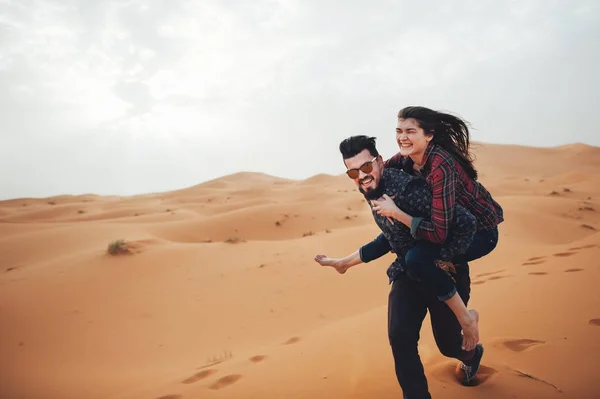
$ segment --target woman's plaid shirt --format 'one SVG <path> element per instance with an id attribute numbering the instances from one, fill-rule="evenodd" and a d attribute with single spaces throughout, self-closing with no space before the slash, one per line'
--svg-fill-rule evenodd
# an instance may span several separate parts
<path id="1" fill-rule="evenodd" d="M 444 242 L 448 235 L 450 223 L 453 219 L 456 204 L 461 205 L 474 215 L 477 221 L 477 231 L 491 230 L 504 220 L 502 209 L 483 185 L 477 181 L 470 178 L 457 160 L 447 151 L 438 145 L 430 144 L 424 153 L 423 166 L 420 173 L 426 180 L 432 192 L 432 209 L 431 220 L 421 220 L 416 230 L 416 236 L 434 243 Z M 413 169 L 414 162 L 409 158 L 404 158 L 398 153 L 385 162 L 385 167 L 402 169 L 411 174 L 420 174 Z"/>

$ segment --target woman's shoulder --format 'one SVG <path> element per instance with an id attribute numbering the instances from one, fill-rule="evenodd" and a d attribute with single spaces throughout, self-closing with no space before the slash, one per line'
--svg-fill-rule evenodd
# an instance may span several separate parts
<path id="1" fill-rule="evenodd" d="M 429 167 L 429 174 L 437 170 L 441 169 L 446 172 L 456 172 L 461 166 L 451 153 L 439 145 L 433 144 L 431 148 L 427 157 L 427 163 Z"/>
<path id="2" fill-rule="evenodd" d="M 384 167 L 388 168 L 401 169 L 406 171 L 407 166 L 410 161 L 411 161 L 410 158 L 402 156 L 400 152 L 398 152 L 388 159 L 384 161 Z"/>

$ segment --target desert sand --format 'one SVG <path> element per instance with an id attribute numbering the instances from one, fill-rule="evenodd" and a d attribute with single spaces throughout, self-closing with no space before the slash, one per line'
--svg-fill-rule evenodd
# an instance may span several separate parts
<path id="1" fill-rule="evenodd" d="M 394 254 L 353 268 L 343 275 L 312 260 L 319 252 L 336 258 L 347 255 L 379 234 L 366 203 L 347 176 L 318 175 L 300 182 L 246 171 L 176 191 L 125 197 L 89 195 L 14 199 L 0 202 L 0 397 L 8 399 L 169 399 L 190 398 L 389 399 L 401 397 L 387 338 L 386 313 L 389 288 L 385 272 Z M 498 247 L 491 255 L 471 263 L 472 292 L 470 306 L 480 311 L 480 336 L 486 350 L 476 386 L 462 387 L 454 378 L 455 361 L 438 353 L 427 316 L 421 334 L 420 351 L 434 398 L 600 398 L 600 158 L 600 148 L 579 144 L 550 148 L 478 144 L 475 149 L 480 179 L 506 210 Z M 122 239 L 128 252 L 112 256 L 107 250 L 110 243 Z"/>

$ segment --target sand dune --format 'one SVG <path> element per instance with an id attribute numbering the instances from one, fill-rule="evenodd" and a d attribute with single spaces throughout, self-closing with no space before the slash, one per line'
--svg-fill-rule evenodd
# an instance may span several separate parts
<path id="1" fill-rule="evenodd" d="M 0 308 L 1 398 L 179 399 L 184 398 L 315 398 L 392 399 L 402 395 L 394 375 L 386 328 L 387 279 L 384 272 L 394 255 L 357 267 L 342 275 L 311 260 L 317 252 L 342 257 L 379 234 L 365 202 L 347 177 L 321 174 L 302 181 L 244 172 L 174 191 L 125 197 L 88 195 L 14 199 L 0 203 Z M 505 208 L 506 222 L 501 225 L 501 243 L 491 255 L 471 264 L 472 304 L 481 313 L 481 335 L 486 351 L 477 387 L 462 387 L 453 376 L 456 362 L 439 354 L 426 318 L 419 348 L 435 398 L 600 398 L 597 374 L 600 364 L 600 296 L 596 287 L 600 278 L 600 148 L 577 144 L 550 149 L 482 144 L 476 150 L 481 179 Z M 108 244 L 122 238 L 130 253 L 110 256 Z"/>

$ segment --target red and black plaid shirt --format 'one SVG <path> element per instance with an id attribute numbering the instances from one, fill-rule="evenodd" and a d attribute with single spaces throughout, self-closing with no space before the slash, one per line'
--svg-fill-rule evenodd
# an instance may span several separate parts
<path id="1" fill-rule="evenodd" d="M 479 231 L 491 230 L 503 221 L 503 210 L 481 183 L 470 178 L 462 166 L 451 154 L 441 147 L 432 143 L 428 147 L 425 152 L 421 172 L 427 181 L 432 192 L 432 206 L 431 221 L 427 220 L 421 221 L 416 231 L 417 237 L 436 243 L 444 242 L 448 234 L 450 222 L 454 216 L 454 207 L 457 203 L 465 208 L 476 217 Z M 404 158 L 398 152 L 384 163 L 386 167 L 398 168 L 412 174 L 418 173 L 413 168 L 414 162 L 409 158 Z"/>

